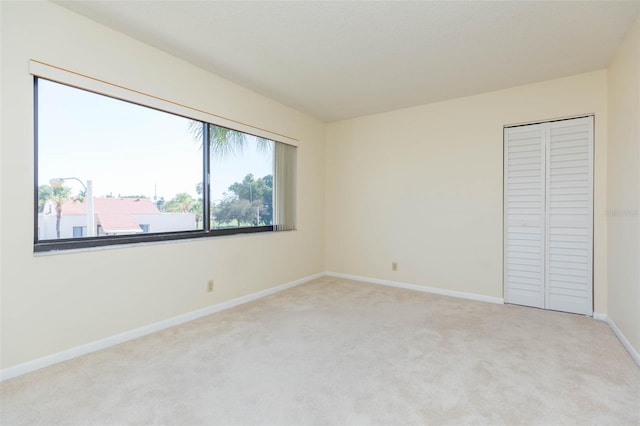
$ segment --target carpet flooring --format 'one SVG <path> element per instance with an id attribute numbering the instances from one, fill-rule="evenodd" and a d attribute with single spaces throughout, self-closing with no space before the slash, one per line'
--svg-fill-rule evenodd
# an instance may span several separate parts
<path id="1" fill-rule="evenodd" d="M 587 317 L 509 305 L 497 305 L 325 277 L 266 298 L 7 381 L 0 383 L 0 422 L 4 425 L 205 425 L 240 425 L 485 424 L 595 424 L 640 425 L 640 370 L 605 323 Z"/>

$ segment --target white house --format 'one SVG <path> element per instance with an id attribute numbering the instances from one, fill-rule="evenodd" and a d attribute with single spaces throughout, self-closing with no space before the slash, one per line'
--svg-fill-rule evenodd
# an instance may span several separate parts
<path id="1" fill-rule="evenodd" d="M 95 235 L 129 235 L 138 233 L 184 231 L 196 229 L 195 213 L 161 213 L 151 199 L 143 198 L 120 198 L 94 197 L 94 204 L 96 231 Z M 55 202 L 50 200 L 46 202 L 42 213 L 38 214 L 38 234 L 40 240 L 63 238 L 73 238 L 87 236 L 87 202 L 70 200 L 63 203 L 60 221 L 60 233 L 58 237 L 56 229 L 57 215 Z"/>

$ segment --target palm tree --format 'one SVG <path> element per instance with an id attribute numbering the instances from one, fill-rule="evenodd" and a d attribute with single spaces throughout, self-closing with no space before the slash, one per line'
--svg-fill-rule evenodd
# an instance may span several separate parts
<path id="1" fill-rule="evenodd" d="M 38 187 L 39 209 L 40 211 L 40 204 L 42 205 L 42 209 L 44 209 L 44 205 L 46 201 L 50 201 L 54 203 L 56 212 L 56 231 L 57 239 L 60 239 L 61 234 L 60 232 L 60 228 L 62 212 L 62 207 L 65 202 L 71 199 L 71 188 L 64 186 L 53 187 L 48 185 L 42 185 Z"/>
<path id="2" fill-rule="evenodd" d="M 193 197 L 189 194 L 185 192 L 175 194 L 174 198 L 165 203 L 165 207 L 166 211 L 173 212 L 185 213 L 189 213 L 195 201 Z"/>
<path id="3" fill-rule="evenodd" d="M 242 132 L 211 124 L 209 125 L 210 133 L 209 137 L 210 143 L 210 152 L 212 158 L 221 159 L 227 158 L 232 155 L 237 155 L 242 153 L 246 144 L 246 134 Z M 197 141 L 203 141 L 203 133 L 204 127 L 202 122 L 198 121 L 191 121 L 189 124 L 189 130 Z M 268 152 L 271 147 L 272 141 L 256 136 L 258 149 L 264 152 Z"/>
<path id="4" fill-rule="evenodd" d="M 199 229 L 200 223 L 202 219 L 203 213 L 203 207 L 202 200 L 196 200 L 191 206 L 191 212 L 195 214 L 196 228 L 197 229 Z"/>
<path id="5" fill-rule="evenodd" d="M 198 230 L 202 218 L 203 207 L 202 206 L 202 201 L 194 199 L 190 194 L 182 192 L 184 193 L 179 193 L 173 198 L 165 203 L 163 207 L 165 211 L 180 213 L 193 213 L 195 216 L 195 225 Z"/>

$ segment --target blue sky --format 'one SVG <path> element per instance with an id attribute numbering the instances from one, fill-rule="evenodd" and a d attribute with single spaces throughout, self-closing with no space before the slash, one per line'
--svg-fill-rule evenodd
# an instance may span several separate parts
<path id="1" fill-rule="evenodd" d="M 154 192 L 168 200 L 179 192 L 186 192 L 196 197 L 195 187 L 202 179 L 202 159 L 201 144 L 188 129 L 191 120 L 40 79 L 39 83 L 38 140 L 38 185 L 47 184 L 52 177 L 76 177 L 83 181 L 93 180 L 94 196 L 143 195 L 153 198 Z M 257 152 L 255 137 L 247 135 L 247 146 L 241 154 L 223 160 L 215 159 L 211 162 L 212 200 L 218 200 L 232 183 L 242 180 L 246 174 L 252 173 L 258 178 L 272 173 L 272 153 Z M 81 189 L 80 184 L 68 181 L 75 193 Z"/>

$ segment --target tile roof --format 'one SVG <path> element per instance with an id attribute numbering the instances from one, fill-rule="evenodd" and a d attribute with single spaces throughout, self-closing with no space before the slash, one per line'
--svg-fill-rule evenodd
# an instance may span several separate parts
<path id="1" fill-rule="evenodd" d="M 100 214 L 100 213 L 96 215 L 97 217 L 97 221 L 100 225 L 104 233 L 110 234 L 133 233 L 139 233 L 143 230 L 140 228 L 133 215 L 129 214 Z"/>
<path id="2" fill-rule="evenodd" d="M 97 218 L 97 223 L 101 226 L 104 233 L 114 234 L 127 233 L 138 233 L 142 231 L 133 215 L 142 214 L 161 214 L 157 207 L 150 199 L 144 198 L 108 198 L 94 197 L 94 211 Z M 69 200 L 62 204 L 62 215 L 86 215 L 87 211 L 86 200 L 81 202 Z"/>
<path id="3" fill-rule="evenodd" d="M 97 214 L 109 215 L 120 214 L 160 214 L 160 212 L 155 204 L 149 198 L 118 198 L 94 197 L 94 212 Z M 86 200 L 81 202 L 69 200 L 62 204 L 62 215 L 84 215 L 87 213 L 86 206 Z"/>

